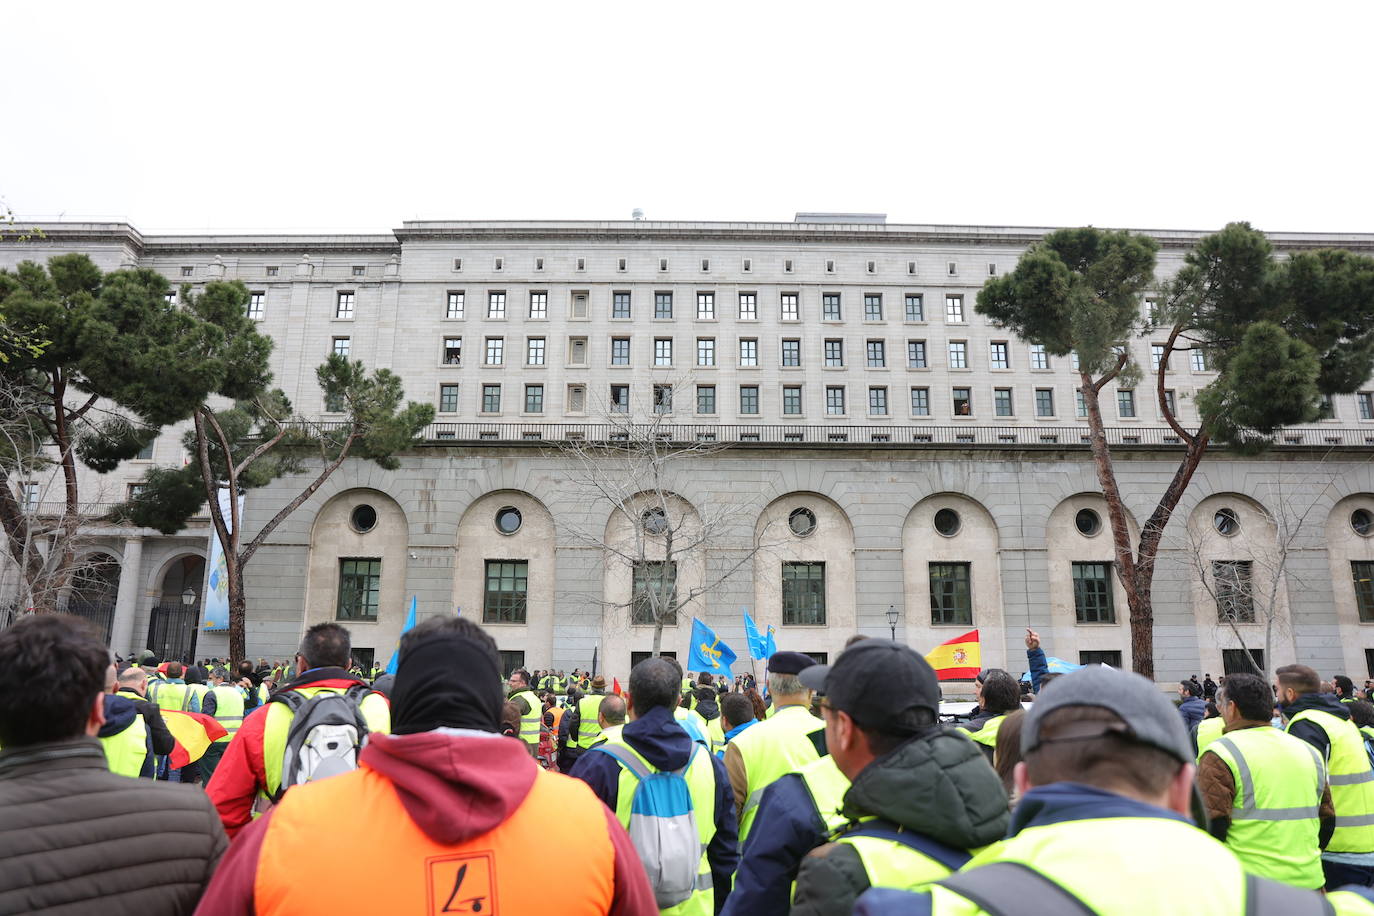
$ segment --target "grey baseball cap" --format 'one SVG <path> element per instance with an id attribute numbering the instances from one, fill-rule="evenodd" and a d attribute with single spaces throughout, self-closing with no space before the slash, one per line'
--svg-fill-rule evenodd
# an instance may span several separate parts
<path id="1" fill-rule="evenodd" d="M 1065 707 L 1098 707 L 1116 714 L 1124 723 L 1124 727 L 1096 722 L 1080 735 L 1070 728 L 1068 734 L 1058 734 L 1054 740 L 1069 738 L 1086 738 L 1115 732 L 1133 741 L 1158 748 L 1185 763 L 1194 762 L 1191 742 L 1182 718 L 1177 709 L 1152 682 L 1139 675 L 1100 665 L 1091 665 L 1057 678 L 1040 692 L 1028 713 L 1022 728 L 1021 745 L 1022 755 L 1026 756 L 1043 743 L 1040 734 L 1040 724 L 1049 713 Z"/>

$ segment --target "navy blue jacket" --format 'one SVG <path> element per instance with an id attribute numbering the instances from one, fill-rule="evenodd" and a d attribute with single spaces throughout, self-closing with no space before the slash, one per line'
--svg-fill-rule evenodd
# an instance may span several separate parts
<path id="1" fill-rule="evenodd" d="M 1342 703 L 1332 694 L 1305 694 L 1282 708 L 1285 719 L 1290 720 L 1300 712 L 1309 710 L 1328 713 L 1340 719 L 1347 720 L 1351 718 L 1347 704 Z M 1330 759 L 1330 745 L 1328 735 L 1321 726 L 1311 721 L 1301 721 L 1288 727 L 1288 733 L 1308 743 L 1319 751 L 1325 761 Z"/>
<path id="2" fill-rule="evenodd" d="M 688 762 L 694 742 L 666 707 L 656 707 L 624 725 L 621 735 L 622 741 L 639 754 L 656 770 L 677 770 Z M 714 836 L 707 848 L 707 858 L 712 873 L 716 913 L 721 911 L 730 893 L 732 876 L 738 863 L 738 834 L 733 791 L 723 762 L 708 752 L 706 756 L 711 762 L 715 779 Z M 580 757 L 569 775 L 584 781 L 613 813 L 616 809 L 619 792 L 620 764 L 608 754 L 596 752 L 594 748 Z"/>
<path id="3" fill-rule="evenodd" d="M 1187 729 L 1191 731 L 1206 715 L 1206 703 L 1200 698 L 1190 696 L 1181 703 L 1178 708 Z"/>
<path id="4" fill-rule="evenodd" d="M 779 778 L 765 789 L 736 873 L 734 887 L 724 911 L 724 916 L 786 916 L 791 907 L 792 884 L 796 879 L 802 860 L 811 850 L 827 842 L 825 827 L 802 777 L 794 772 Z"/>

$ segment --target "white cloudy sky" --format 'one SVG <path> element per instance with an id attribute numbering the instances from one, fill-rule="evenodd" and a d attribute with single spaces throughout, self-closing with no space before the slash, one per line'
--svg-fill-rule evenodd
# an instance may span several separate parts
<path id="1" fill-rule="evenodd" d="M 957 3 L 410 3 L 133 3 L 10 3 L 3 14 L 5 76 L 0 86 L 0 195 L 19 216 L 124 217 L 143 229 L 389 229 L 408 219 L 626 218 L 638 206 L 652 219 L 790 220 L 796 210 L 879 211 L 892 222 L 1210 228 L 1240 218 L 1270 230 L 1374 231 L 1371 173 L 1371 3 Z"/>

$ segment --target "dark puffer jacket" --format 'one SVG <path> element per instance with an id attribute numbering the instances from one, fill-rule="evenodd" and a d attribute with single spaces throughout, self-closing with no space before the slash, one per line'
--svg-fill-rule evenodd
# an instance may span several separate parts
<path id="1" fill-rule="evenodd" d="M 983 756 L 978 746 L 952 730 L 938 728 L 929 730 L 870 763 L 855 779 L 844 798 L 842 813 L 851 820 L 880 817 L 959 851 L 986 845 L 1004 837 L 1009 821 L 1007 798 L 999 777 Z M 832 842 L 811 852 L 802 863 L 797 880 L 792 916 L 851 913 L 858 895 L 869 887 L 867 872 L 853 845 Z"/>
<path id="2" fill-rule="evenodd" d="M 109 772 L 101 745 L 95 738 L 83 739 L 0 751 L 0 913 L 127 914 L 191 914 L 228 844 L 216 811 L 200 788 L 132 779 Z"/>

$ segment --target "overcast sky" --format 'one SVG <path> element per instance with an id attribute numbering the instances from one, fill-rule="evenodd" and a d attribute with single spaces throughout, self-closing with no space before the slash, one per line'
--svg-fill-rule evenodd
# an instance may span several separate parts
<path id="1" fill-rule="evenodd" d="M 409 219 L 623 219 L 640 206 L 650 219 L 791 220 L 796 210 L 885 211 L 890 222 L 1207 229 L 1241 218 L 1267 230 L 1374 231 L 1371 151 L 1373 3 L 860 3 L 363 3 L 103 3 L 10 2 L 4 12 L 0 196 L 19 216 L 122 217 L 144 230 L 388 230 Z"/>

